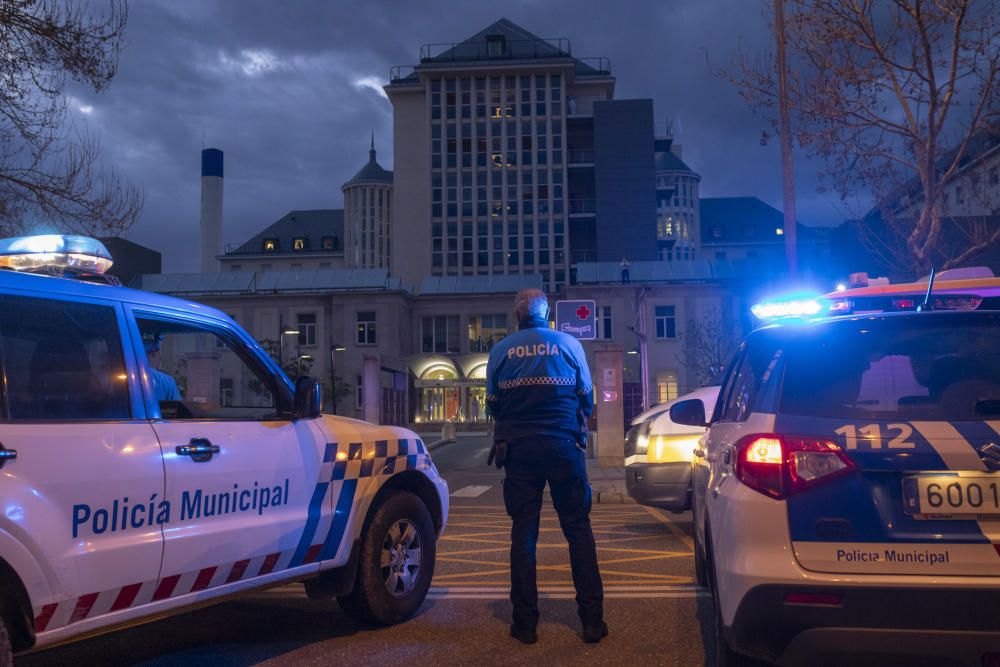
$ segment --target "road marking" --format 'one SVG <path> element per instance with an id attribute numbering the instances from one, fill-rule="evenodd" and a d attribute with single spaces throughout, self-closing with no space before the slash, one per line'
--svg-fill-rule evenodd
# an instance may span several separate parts
<path id="1" fill-rule="evenodd" d="M 665 524 L 670 532 L 680 539 L 690 550 L 694 550 L 692 539 L 665 514 L 658 509 L 646 506 L 642 506 L 647 512 L 659 521 Z"/>
<path id="2" fill-rule="evenodd" d="M 643 586 L 625 585 L 608 585 L 604 587 L 604 599 L 694 598 L 710 596 L 708 590 L 696 585 L 662 585 L 652 584 Z M 432 587 L 428 593 L 427 598 L 437 600 L 449 599 L 462 600 L 485 600 L 508 599 L 510 588 L 494 586 L 450 586 L 448 587 Z M 539 598 L 548 599 L 575 599 L 575 589 L 571 586 L 543 586 L 538 587 Z"/>
<path id="3" fill-rule="evenodd" d="M 492 488 L 492 486 L 476 485 L 471 485 L 462 488 L 451 493 L 451 497 L 460 498 L 476 498 L 484 494 L 484 493 Z"/>

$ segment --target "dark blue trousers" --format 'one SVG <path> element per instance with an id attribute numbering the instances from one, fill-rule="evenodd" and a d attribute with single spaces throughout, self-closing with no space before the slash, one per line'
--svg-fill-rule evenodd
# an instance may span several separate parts
<path id="1" fill-rule="evenodd" d="M 603 587 L 597 561 L 595 542 L 589 518 L 591 507 L 591 489 L 587 479 L 584 453 L 574 442 L 567 439 L 523 439 L 508 443 L 503 492 L 506 509 L 512 519 L 511 540 L 511 601 L 513 608 L 513 622 L 521 627 L 534 628 L 539 619 L 536 573 L 536 550 L 544 488 L 547 482 L 560 525 L 568 544 L 579 617 L 585 626 L 599 625 L 603 620 Z"/>

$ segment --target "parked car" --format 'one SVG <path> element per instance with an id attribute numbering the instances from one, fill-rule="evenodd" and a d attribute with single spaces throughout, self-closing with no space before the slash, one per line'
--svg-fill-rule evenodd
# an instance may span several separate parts
<path id="1" fill-rule="evenodd" d="M 691 491 L 691 469 L 693 453 L 706 429 L 677 423 L 671 416 L 671 411 L 676 404 L 694 401 L 701 403 L 706 414 L 714 408 L 720 389 L 717 385 L 702 388 L 661 405 L 645 413 L 646 419 L 631 428 L 626 438 L 625 453 L 626 483 L 629 495 L 639 503 L 676 512 L 682 512 L 690 509 Z"/>

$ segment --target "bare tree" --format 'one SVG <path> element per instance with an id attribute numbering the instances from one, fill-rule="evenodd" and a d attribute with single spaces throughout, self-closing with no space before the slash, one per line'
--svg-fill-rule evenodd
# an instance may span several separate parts
<path id="1" fill-rule="evenodd" d="M 692 373 L 696 387 L 707 386 L 719 377 L 729 361 L 740 337 L 737 325 L 732 318 L 725 317 L 721 308 L 715 305 L 702 313 L 701 317 L 688 321 L 686 332 L 685 355 L 680 360 L 689 369 L 689 379 Z"/>
<path id="2" fill-rule="evenodd" d="M 108 0 L 107 11 L 93 13 L 87 2 L 73 3 L 56 0 L 0 0 L 0 236 L 26 232 L 30 218 L 40 218 L 66 231 L 89 234 L 121 232 L 131 226 L 142 208 L 142 192 L 99 164 L 99 141 L 67 123 L 67 83 L 71 79 L 100 92 L 108 87 L 115 74 L 127 16 L 126 0 Z"/>
<path id="3" fill-rule="evenodd" d="M 892 266 L 921 273 L 937 262 L 942 269 L 970 258 L 1000 240 L 1000 228 L 985 229 L 959 248 L 944 241 L 950 220 L 941 210 L 942 186 L 957 175 L 975 138 L 997 131 L 1000 120 L 1000 0 L 786 0 L 785 25 L 790 73 L 788 91 L 797 142 L 826 163 L 826 174 L 845 201 L 853 198 L 859 188 L 867 189 L 879 203 L 877 221 L 870 219 L 860 226 L 862 241 Z M 753 108 L 772 118 L 777 106 L 777 76 L 772 57 L 752 60 L 739 53 L 733 71 L 715 70 L 733 81 Z"/>

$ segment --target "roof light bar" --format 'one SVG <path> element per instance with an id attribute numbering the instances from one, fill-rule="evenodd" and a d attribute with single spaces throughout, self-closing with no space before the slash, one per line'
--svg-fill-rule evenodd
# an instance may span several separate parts
<path id="1" fill-rule="evenodd" d="M 113 264 L 112 258 L 106 247 L 99 241 L 89 237 L 74 235 L 38 235 L 0 239 L 0 268 L 29 272 L 41 272 L 55 270 L 67 271 L 75 273 L 89 273 L 104 274 Z"/>
<path id="2" fill-rule="evenodd" d="M 816 298 L 764 302 L 753 305 L 750 311 L 758 318 L 764 320 L 771 320 L 785 318 L 809 318 L 820 317 L 829 310 L 829 303 L 824 300 Z"/>

